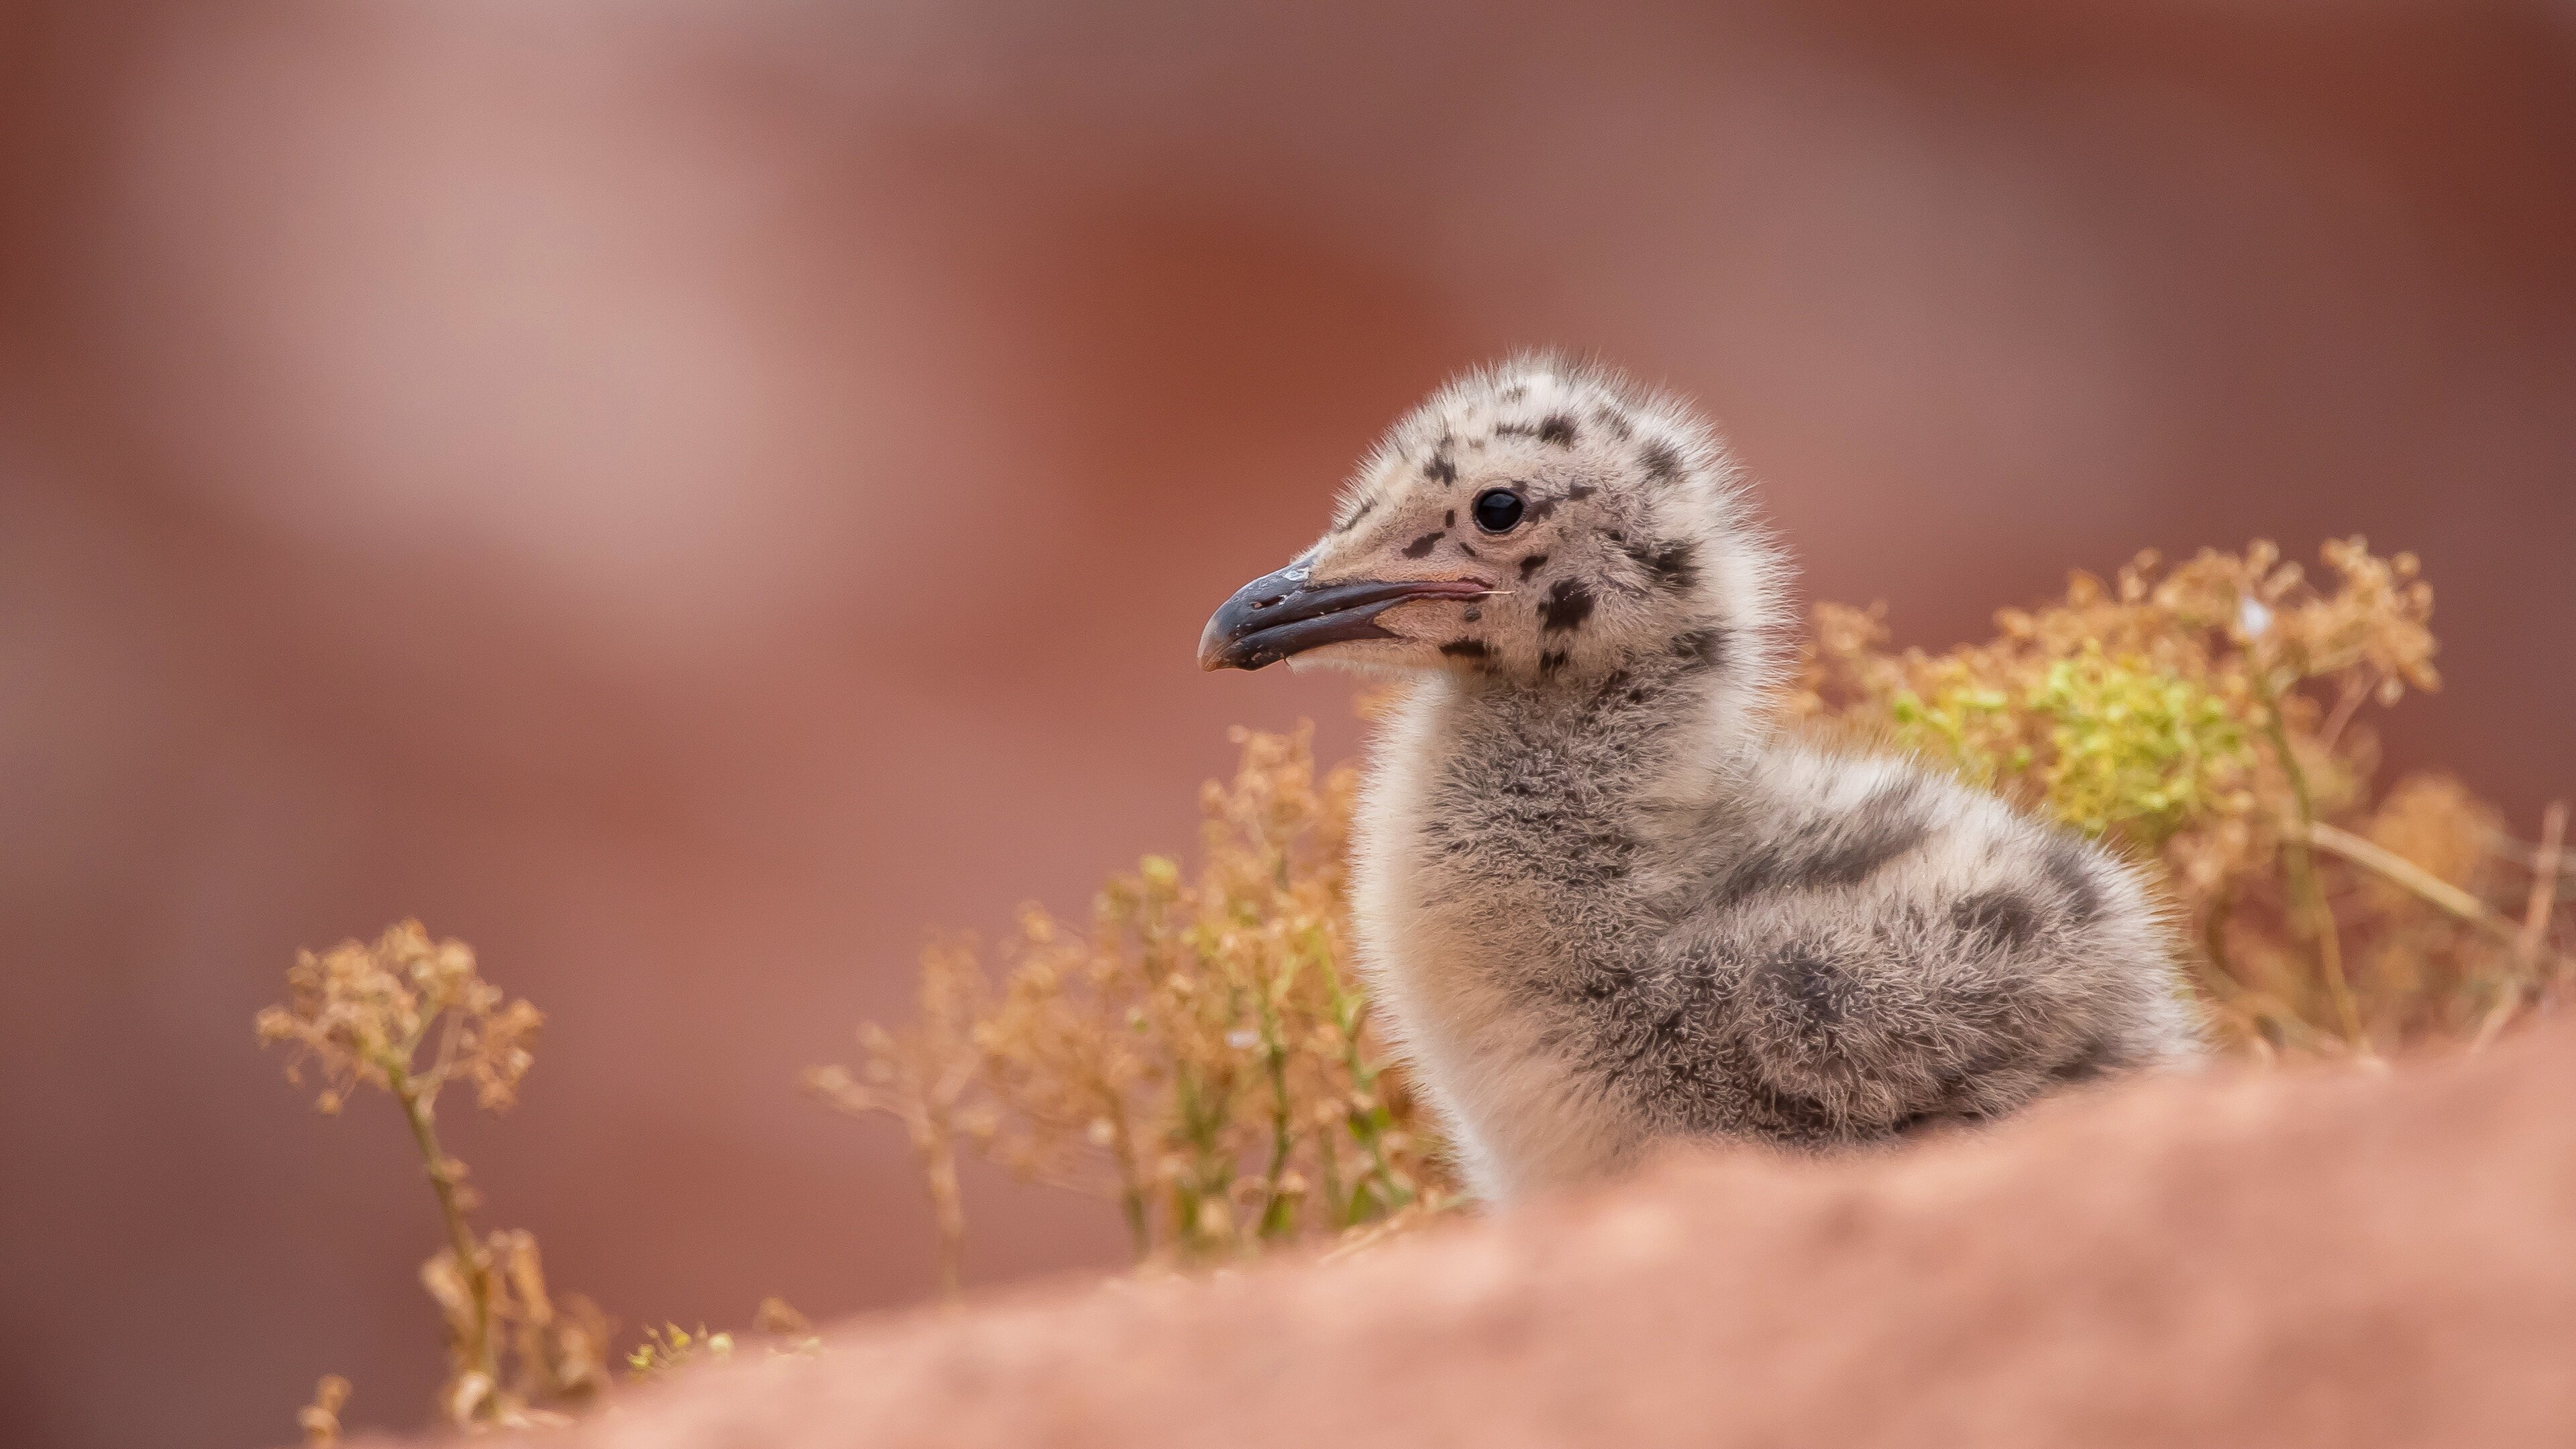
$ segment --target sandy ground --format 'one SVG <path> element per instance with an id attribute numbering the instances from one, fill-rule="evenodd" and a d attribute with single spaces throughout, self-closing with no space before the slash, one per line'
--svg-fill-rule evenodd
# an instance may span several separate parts
<path id="1" fill-rule="evenodd" d="M 817 1359 L 730 1365 L 624 1398 L 617 1410 L 543 1442 L 553 1449 L 823 1449 L 827 1446 L 1524 1445 L 2500 1445 L 2576 1443 L 2576 1022 L 2558 1022 L 2481 1056 L 2369 1071 L 2228 1072 L 2131 1086 L 2054 1104 L 1994 1131 L 1881 1157 L 1802 1165 L 1748 1153 L 1677 1155 L 1635 1181 L 1329 1261 L 1286 1262 L 1211 1283 L 1058 1285 L 968 1307 L 864 1321 L 833 1333 Z"/>

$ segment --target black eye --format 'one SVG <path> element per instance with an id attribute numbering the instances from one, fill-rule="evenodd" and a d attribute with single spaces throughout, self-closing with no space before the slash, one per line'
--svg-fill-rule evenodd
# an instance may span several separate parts
<path id="1" fill-rule="evenodd" d="M 1484 491 L 1473 502 L 1473 517 L 1479 528 L 1488 533 L 1499 534 L 1510 531 L 1521 520 L 1524 510 L 1524 500 L 1514 491 L 1498 488 Z"/>

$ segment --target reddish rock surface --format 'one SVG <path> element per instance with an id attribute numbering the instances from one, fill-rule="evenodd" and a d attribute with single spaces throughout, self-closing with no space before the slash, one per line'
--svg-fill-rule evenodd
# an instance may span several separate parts
<path id="1" fill-rule="evenodd" d="M 2239 1072 L 2148 1084 L 2053 1105 L 1996 1131 L 1872 1159 L 1801 1165 L 1748 1154 L 1677 1157 L 1635 1182 L 1331 1261 L 1282 1264 L 1221 1282 L 1046 1289 L 968 1309 L 881 1319 L 838 1332 L 819 1359 L 734 1365 L 626 1398 L 616 1412 L 541 1441 L 552 1449 L 813 1449 L 849 1445 L 1029 1446 L 1602 1445 L 2567 1445 L 2576 1433 L 2576 1025 L 2562 1022 L 2484 1056 L 2371 1072 Z"/>

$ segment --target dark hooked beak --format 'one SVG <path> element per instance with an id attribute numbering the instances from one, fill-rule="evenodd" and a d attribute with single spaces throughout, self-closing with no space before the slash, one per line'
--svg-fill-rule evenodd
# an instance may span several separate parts
<path id="1" fill-rule="evenodd" d="M 1398 637 L 1378 626 L 1377 616 L 1396 604 L 1423 598 L 1473 599 L 1492 593 L 1491 586 L 1474 579 L 1366 580 L 1316 586 L 1309 581 L 1309 562 L 1302 561 L 1245 585 L 1214 613 L 1202 634 L 1199 656 L 1203 669 L 1234 668 L 1256 670 L 1303 651 L 1330 643 Z"/>

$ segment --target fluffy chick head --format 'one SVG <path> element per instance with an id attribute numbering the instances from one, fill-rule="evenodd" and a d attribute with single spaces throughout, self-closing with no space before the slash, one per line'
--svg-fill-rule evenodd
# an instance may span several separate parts
<path id="1" fill-rule="evenodd" d="M 1396 424 L 1361 465 L 1344 492 L 1330 530 L 1292 563 L 1243 587 L 1211 618 L 1200 644 L 1204 667 L 1256 669 L 1284 660 L 1381 670 L 1444 669 L 1531 688 L 1567 684 L 1652 660 L 1752 677 L 1769 671 L 1780 606 L 1779 568 L 1720 437 L 1688 407 L 1603 368 L 1536 353 L 1458 376 Z"/>

